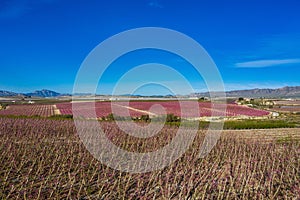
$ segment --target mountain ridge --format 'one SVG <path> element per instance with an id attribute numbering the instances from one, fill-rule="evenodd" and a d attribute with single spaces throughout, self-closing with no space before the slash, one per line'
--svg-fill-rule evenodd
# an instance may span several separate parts
<path id="1" fill-rule="evenodd" d="M 286 87 L 272 89 L 268 88 L 264 88 L 262 89 L 258 88 L 241 90 L 237 90 L 227 91 L 225 92 L 227 97 L 243 97 L 258 98 L 263 97 L 268 98 L 272 98 L 276 97 L 279 98 L 286 97 L 284 98 L 289 98 L 294 97 L 292 98 L 299 97 L 300 97 L 300 86 L 284 86 Z M 199 96 L 210 96 L 208 92 L 203 92 L 205 93 L 194 93 L 194 95 Z M 218 96 L 218 92 L 213 92 L 214 97 L 215 96 Z"/>
<path id="2" fill-rule="evenodd" d="M 275 97 L 280 98 L 284 97 L 287 98 L 299 98 L 300 96 L 300 86 L 285 86 L 285 87 L 273 89 L 268 88 L 262 89 L 256 88 L 252 89 L 238 90 L 226 91 L 226 96 L 229 97 L 247 97 L 258 98 L 262 97 L 269 98 Z M 68 96 L 72 96 L 69 94 L 62 94 L 51 90 L 43 89 L 41 90 L 37 90 L 33 92 L 27 93 L 18 93 L 10 91 L 0 90 L 0 97 L 12 97 L 16 96 L 33 97 L 39 97 L 46 98 L 53 97 Z M 194 93 L 188 96 L 210 96 L 209 92 L 205 92 L 201 93 Z M 213 92 L 213 96 L 218 96 L 218 92 Z M 165 97 L 169 96 L 170 95 L 165 95 Z"/>
<path id="3" fill-rule="evenodd" d="M 61 96 L 61 94 L 57 92 L 49 90 L 43 89 L 41 90 L 35 90 L 35 91 L 31 93 L 27 93 L 25 94 L 26 96 L 41 97 L 56 97 Z"/>
<path id="4" fill-rule="evenodd" d="M 45 97 L 43 98 L 50 97 L 57 97 L 65 95 L 66 94 L 61 94 L 57 92 L 51 90 L 43 89 L 41 90 L 35 90 L 34 92 L 26 93 L 18 93 L 10 91 L 2 90 L 0 90 L 0 97 L 17 97 L 15 96 L 21 97 L 19 96 L 26 97 Z"/>

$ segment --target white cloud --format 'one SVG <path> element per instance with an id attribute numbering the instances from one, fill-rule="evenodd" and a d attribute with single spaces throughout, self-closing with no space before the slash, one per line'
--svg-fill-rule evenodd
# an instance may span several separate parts
<path id="1" fill-rule="evenodd" d="M 158 8 L 163 8 L 163 5 L 156 1 L 152 1 L 148 3 L 148 6 Z"/>
<path id="2" fill-rule="evenodd" d="M 259 60 L 244 62 L 236 63 L 235 66 L 241 68 L 258 68 L 274 66 L 288 64 L 295 64 L 300 63 L 300 59 L 277 59 L 272 60 Z"/>
<path id="3" fill-rule="evenodd" d="M 56 0 L 41 0 L 37 1 L 27 0 L 4 0 L 0 6 L 0 19 L 6 19 L 17 18 L 22 16 L 37 8 L 38 8 L 39 5 L 46 5 L 54 2 Z"/>

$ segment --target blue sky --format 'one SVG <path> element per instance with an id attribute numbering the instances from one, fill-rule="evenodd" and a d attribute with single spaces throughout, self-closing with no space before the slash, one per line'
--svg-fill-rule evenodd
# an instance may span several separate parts
<path id="1" fill-rule="evenodd" d="M 197 41 L 205 48 L 217 65 L 225 84 L 225 89 L 272 88 L 292 85 L 300 85 L 299 73 L 300 65 L 300 2 L 296 0 L 279 1 L 239 0 L 216 1 L 212 0 L 120 0 L 100 1 L 16 0 L 0 0 L 0 67 L 1 71 L 0 90 L 11 90 L 19 92 L 26 92 L 45 88 L 61 92 L 72 92 L 73 85 L 78 69 L 85 58 L 93 48 L 106 39 L 118 33 L 129 29 L 143 27 L 162 27 L 171 29 L 184 33 Z M 98 93 L 109 93 L 120 77 L 134 66 L 149 62 L 163 63 L 176 69 L 186 77 L 196 91 L 205 91 L 205 85 L 200 75 L 196 74 L 194 68 L 179 57 L 165 52 L 150 50 L 142 52 L 134 52 L 115 61 L 105 73 L 100 82 Z M 144 90 L 140 88 L 139 93 L 166 93 L 163 89 L 147 86 Z M 162 73 L 156 76 L 157 80 L 174 82 L 174 87 L 180 87 L 180 83 Z M 126 84 L 133 84 L 135 80 L 124 82 L 122 92 L 126 93 Z M 189 93 L 182 88 L 182 93 Z"/>

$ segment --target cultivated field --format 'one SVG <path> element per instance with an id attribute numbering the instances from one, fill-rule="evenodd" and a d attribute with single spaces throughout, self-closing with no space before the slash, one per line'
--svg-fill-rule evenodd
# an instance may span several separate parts
<path id="1" fill-rule="evenodd" d="M 224 132 L 212 152 L 202 159 L 197 156 L 206 130 L 199 130 L 198 135 L 190 148 L 181 158 L 161 171 L 156 171 L 143 174 L 130 174 L 111 169 L 93 158 L 82 144 L 78 137 L 72 120 L 64 120 L 36 118 L 16 118 L 0 117 L 0 127 L 0 199 L 7 199 L 112 199 L 247 199 L 300 199 L 300 129 L 241 130 L 237 131 L 229 130 Z M 167 144 L 172 138 L 176 132 L 177 128 L 173 126 L 164 127 L 158 137 L 154 137 L 146 139 L 129 138 L 125 135 L 111 122 L 100 122 L 108 137 L 116 144 L 129 151 L 142 152 L 157 149 Z"/>
<path id="2" fill-rule="evenodd" d="M 283 100 L 279 101 L 274 101 L 275 105 L 293 105 L 300 106 L 300 100 Z"/>
<path id="3" fill-rule="evenodd" d="M 215 104 L 215 108 L 212 108 L 212 103 L 208 102 L 201 102 L 183 101 L 179 103 L 178 101 L 131 101 L 128 105 L 124 102 L 95 102 L 96 113 L 97 117 L 104 117 L 112 113 L 111 107 L 114 106 L 114 110 L 116 114 L 123 117 L 127 116 L 136 117 L 147 114 L 151 115 L 158 116 L 165 113 L 188 118 L 204 117 L 208 117 L 213 115 L 218 116 L 225 116 L 229 117 L 236 116 L 245 116 L 254 117 L 265 116 L 269 114 L 269 111 L 260 110 L 234 104 Z M 79 115 L 86 117 L 91 117 L 92 115 L 89 108 L 93 103 L 91 102 L 86 102 L 82 103 L 76 103 L 76 110 Z M 72 103 L 55 104 L 62 114 L 72 114 Z M 163 110 L 158 107 L 152 107 L 155 105 L 159 105 L 165 109 Z M 195 108 L 198 104 L 199 112 Z M 181 112 L 181 109 L 184 109 L 184 112 Z"/>
<path id="4" fill-rule="evenodd" d="M 300 113 L 300 106 L 281 106 L 279 107 L 275 107 L 271 109 L 274 111 L 286 113 Z"/>
<path id="5" fill-rule="evenodd" d="M 28 105 L 24 104 L 26 105 L 11 105 L 6 108 L 7 109 L 1 110 L 0 111 L 0 115 L 12 115 L 21 116 L 19 115 L 28 116 L 39 116 L 46 117 L 54 115 L 54 106 L 52 105 L 38 105 L 40 104 L 34 105 Z"/>
<path id="6" fill-rule="evenodd" d="M 271 110 L 282 113 L 300 113 L 300 100 L 282 100 L 280 101 L 272 101 L 274 102 L 274 106 L 272 106 Z"/>
<path id="7" fill-rule="evenodd" d="M 296 199 L 300 198 L 300 128 L 261 129 L 251 130 L 224 130 L 217 144 L 209 154 L 203 158 L 197 157 L 208 126 L 208 122 L 200 122 L 200 128 L 194 141 L 186 153 L 173 163 L 162 170 L 139 174 L 134 174 L 117 171 L 96 160 L 86 149 L 79 138 L 73 120 L 69 117 L 63 115 L 72 115 L 72 103 L 57 103 L 59 104 L 10 105 L 0 111 L 0 199 L 7 199 Z M 144 152 L 155 151 L 168 144 L 176 134 L 180 122 L 166 123 L 161 131 L 155 136 L 145 139 L 136 138 L 125 133 L 119 129 L 115 122 L 107 120 L 98 122 L 112 143 L 125 150 L 133 152 Z M 122 116 L 139 117 L 146 114 L 152 116 L 159 116 L 163 113 L 161 108 L 152 105 L 159 104 L 165 109 L 167 114 L 181 115 L 180 106 L 177 101 L 158 101 L 138 102 L 132 101 L 128 105 L 123 102 L 113 102 L 118 115 Z M 225 122 L 224 127 L 228 129 L 282 127 L 295 127 L 295 123 L 276 119 L 272 121 L 257 120 L 243 121 L 236 120 Z M 265 116 L 270 114 L 266 111 L 228 103 L 226 112 L 218 112 L 222 116 L 232 117 L 239 116 Z M 212 110 L 210 102 L 197 102 L 201 113 L 196 113 L 187 100 L 182 105 L 188 112 L 183 117 L 211 116 L 213 110 L 216 114 L 223 105 L 219 104 Z M 111 102 L 96 102 L 96 117 L 105 117 L 112 113 Z M 89 107 L 91 102 L 77 103 L 76 112 L 85 117 L 92 117 Z M 147 126 L 146 121 L 137 121 L 138 125 Z M 90 120 L 81 121 L 89 126 Z M 189 126 L 185 126 L 186 131 L 189 131 Z M 56 114 L 62 115 L 52 117 Z"/>
<path id="8" fill-rule="evenodd" d="M 96 115 L 98 118 L 105 117 L 112 113 L 118 116 L 125 117 L 141 117 L 142 115 L 159 116 L 165 114 L 172 114 L 186 118 L 209 117 L 213 115 L 218 116 L 234 117 L 238 116 L 259 117 L 266 116 L 270 113 L 268 111 L 251 108 L 234 104 L 214 104 L 214 108 L 210 102 L 200 102 L 184 101 L 180 102 L 176 101 L 132 101 L 128 104 L 125 102 L 111 102 L 108 101 L 104 102 L 86 102 L 76 103 L 76 107 L 75 109 L 78 116 L 89 118 L 95 117 L 91 111 L 91 106 L 95 104 Z M 72 103 L 66 102 L 68 103 L 48 104 L 38 104 L 30 105 L 26 104 L 16 105 L 9 105 L 6 109 L 0 110 L 0 115 L 13 115 L 36 116 L 48 117 L 56 114 L 67 115 L 72 115 Z M 199 109 L 194 109 L 196 105 Z"/>

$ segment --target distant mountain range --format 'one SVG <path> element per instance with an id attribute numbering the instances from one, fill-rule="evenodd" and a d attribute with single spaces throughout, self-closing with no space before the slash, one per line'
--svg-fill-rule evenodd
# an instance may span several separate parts
<path id="1" fill-rule="evenodd" d="M 25 94 L 26 96 L 41 97 L 56 97 L 61 96 L 61 94 L 50 90 L 47 90 L 43 89 L 43 90 L 38 91 L 40 90 L 33 91 L 35 92 Z"/>
<path id="2" fill-rule="evenodd" d="M 300 98 L 300 86 L 296 86 L 290 87 L 288 86 L 286 87 L 274 89 L 261 89 L 255 88 L 257 89 L 239 90 L 227 91 L 226 94 L 227 97 L 244 97 L 257 98 L 261 97 L 272 98 Z M 6 91 L 0 90 L 0 97 L 33 97 L 40 97 L 44 98 L 51 97 L 70 96 L 70 94 L 61 94 L 50 90 L 42 89 L 44 90 L 39 90 L 29 93 L 19 93 L 8 91 Z M 192 96 L 199 96 L 197 97 L 205 96 L 209 96 L 209 95 L 208 91 L 204 93 L 196 93 L 189 95 Z M 218 92 L 214 92 L 214 96 L 218 96 Z M 170 95 L 164 96 L 158 96 L 163 97 L 170 97 Z"/>
<path id="3" fill-rule="evenodd" d="M 281 88 L 273 89 L 261 89 L 243 90 L 232 91 L 225 93 L 228 95 L 226 96 L 231 96 L 235 97 L 239 96 L 248 97 L 287 97 L 300 97 L 300 86 L 288 87 L 289 86 Z"/>
<path id="4" fill-rule="evenodd" d="M 33 92 L 29 93 L 17 93 L 9 91 L 6 91 L 0 90 L 0 97 L 13 97 L 17 96 L 26 97 L 57 97 L 65 95 L 66 94 L 62 94 L 49 90 L 44 89 L 42 90 L 37 90 Z"/>
<path id="5" fill-rule="evenodd" d="M 262 97 L 269 98 L 299 98 L 300 96 L 300 86 L 295 86 L 291 87 L 287 86 L 286 87 L 274 89 L 257 89 L 259 88 L 244 90 L 239 90 L 227 91 L 226 94 L 227 97 L 241 97 L 258 98 Z M 209 96 L 209 93 L 207 92 L 203 93 L 197 93 L 193 95 L 200 96 Z M 217 96 L 218 96 L 218 92 L 216 92 L 212 95 Z"/>
<path id="6" fill-rule="evenodd" d="M 20 94 L 13 92 L 0 90 L 0 97 L 7 97 L 18 96 L 22 96 L 22 94 Z"/>

